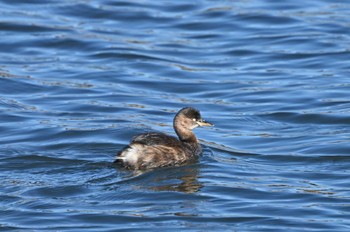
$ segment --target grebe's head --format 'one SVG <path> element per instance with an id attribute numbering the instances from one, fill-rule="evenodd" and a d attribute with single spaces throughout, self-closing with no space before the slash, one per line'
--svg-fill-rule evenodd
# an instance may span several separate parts
<path id="1" fill-rule="evenodd" d="M 192 130 L 193 129 L 199 126 L 213 126 L 213 124 L 206 121 L 202 119 L 200 112 L 196 109 L 191 107 L 188 107 L 181 109 L 177 114 L 174 119 L 174 126 L 177 127 L 181 126 L 181 127 Z"/>

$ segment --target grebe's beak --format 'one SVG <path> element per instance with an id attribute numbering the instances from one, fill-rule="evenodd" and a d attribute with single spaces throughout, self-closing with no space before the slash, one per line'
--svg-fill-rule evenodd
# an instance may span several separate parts
<path id="1" fill-rule="evenodd" d="M 202 119 L 201 119 L 197 121 L 197 124 L 200 126 L 213 126 L 215 125 Z"/>

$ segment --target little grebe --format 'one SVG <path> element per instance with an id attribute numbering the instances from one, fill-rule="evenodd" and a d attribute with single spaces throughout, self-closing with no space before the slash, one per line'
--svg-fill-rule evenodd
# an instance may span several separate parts
<path id="1" fill-rule="evenodd" d="M 193 160 L 196 160 L 200 154 L 202 149 L 195 135 L 192 131 L 195 128 L 199 126 L 212 126 L 214 125 L 202 119 L 199 111 L 190 107 L 186 107 L 179 111 L 174 118 L 173 123 L 174 130 L 179 138 L 179 140 L 172 136 L 167 135 L 163 133 L 151 132 L 138 135 L 133 138 L 128 146 L 118 153 L 115 162 L 120 164 L 127 169 L 140 170 L 150 169 L 160 167 L 180 165 Z"/>

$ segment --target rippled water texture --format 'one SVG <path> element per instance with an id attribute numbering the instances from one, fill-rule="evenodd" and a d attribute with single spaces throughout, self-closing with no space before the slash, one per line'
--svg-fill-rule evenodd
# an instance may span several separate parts
<path id="1" fill-rule="evenodd" d="M 0 8 L 0 231 L 114 231 L 118 230 L 169 231 L 350 231 L 350 144 L 350 1 L 319 0 L 301 1 L 296 0 L 276 1 L 250 0 L 226 1 L 174 1 L 54 0 L 31 1 L 1 0 Z M 204 147 L 203 155 L 198 162 L 187 166 L 161 169 L 144 173 L 132 173 L 111 164 L 115 153 L 125 145 L 134 134 L 154 130 L 173 134 L 172 119 L 175 113 L 185 105 L 199 108 L 204 118 L 214 123 L 216 127 L 195 129 Z"/>

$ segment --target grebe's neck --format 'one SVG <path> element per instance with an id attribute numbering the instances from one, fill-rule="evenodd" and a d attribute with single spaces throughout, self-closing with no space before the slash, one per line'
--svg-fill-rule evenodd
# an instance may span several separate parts
<path id="1" fill-rule="evenodd" d="M 193 143 L 198 143 L 198 141 L 195 135 L 192 131 L 192 130 L 188 128 L 188 125 L 185 125 L 185 121 L 183 120 L 181 116 L 177 116 L 174 120 L 173 125 L 175 131 L 180 140 L 180 141 L 184 142 Z"/>
<path id="2" fill-rule="evenodd" d="M 174 126 L 175 131 L 178 136 L 180 140 L 180 141 L 184 142 L 193 143 L 198 143 L 198 141 L 195 135 L 192 131 L 193 130 L 185 129 L 180 127 L 176 127 Z"/>

